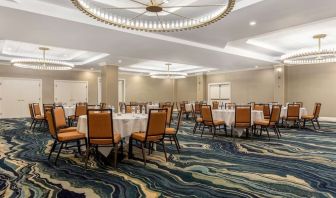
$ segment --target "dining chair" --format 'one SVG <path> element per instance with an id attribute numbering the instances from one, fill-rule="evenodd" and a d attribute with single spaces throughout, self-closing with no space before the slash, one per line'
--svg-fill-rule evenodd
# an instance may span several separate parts
<path id="1" fill-rule="evenodd" d="M 86 115 L 88 107 L 87 103 L 77 103 L 75 109 L 75 115 L 71 115 L 68 117 L 68 121 L 70 126 L 74 126 L 77 121 L 78 121 L 78 117 L 84 115 Z"/>
<path id="2" fill-rule="evenodd" d="M 254 104 L 254 106 L 253 110 L 257 111 L 261 111 L 264 112 L 264 105 L 262 104 Z"/>
<path id="3" fill-rule="evenodd" d="M 168 128 L 171 126 L 172 117 L 173 111 L 173 109 L 171 105 L 163 105 L 163 106 L 162 108 L 167 110 L 167 117 L 166 124 Z"/>
<path id="4" fill-rule="evenodd" d="M 303 106 L 303 102 L 295 102 L 292 104 L 299 104 L 301 109 Z"/>
<path id="5" fill-rule="evenodd" d="M 196 113 L 196 109 L 195 111 L 192 105 L 192 113 L 193 119 L 195 123 L 193 130 L 193 133 L 194 135 L 198 127 L 199 131 L 200 129 L 203 125 L 203 121 L 201 113 L 201 105 L 199 105 L 199 113 L 200 114 Z M 195 105 L 195 110 L 196 108 L 196 103 Z M 197 116 L 199 115 L 200 117 Z"/>
<path id="6" fill-rule="evenodd" d="M 192 109 L 194 109 L 194 113 L 196 114 L 200 114 L 201 110 L 201 105 L 203 104 L 199 102 L 195 102 L 195 106 L 194 104 L 195 108 Z"/>
<path id="7" fill-rule="evenodd" d="M 180 149 L 181 149 L 177 136 L 177 134 L 179 130 L 180 125 L 182 117 L 182 112 L 179 112 L 178 115 L 178 119 L 177 123 L 176 128 L 166 128 L 165 135 L 165 139 L 163 140 L 168 141 L 172 142 L 173 139 L 176 146 L 178 153 L 180 153 Z"/>
<path id="8" fill-rule="evenodd" d="M 101 102 L 99 106 L 101 110 L 102 109 L 106 109 L 106 103 Z"/>
<path id="9" fill-rule="evenodd" d="M 225 109 L 235 109 L 236 104 L 234 103 L 225 103 Z"/>
<path id="10" fill-rule="evenodd" d="M 267 133 L 269 140 L 270 140 L 269 130 L 268 129 L 272 128 L 274 129 L 274 133 L 277 135 L 278 139 L 280 138 L 281 134 L 279 129 L 278 126 L 280 119 L 280 117 L 282 105 L 272 105 L 272 111 L 270 117 L 270 119 L 257 120 L 254 124 L 255 129 L 254 127 L 255 133 L 256 131 L 258 126 L 260 126 L 260 133 L 259 135 L 261 136 L 263 131 L 265 130 Z"/>
<path id="11" fill-rule="evenodd" d="M 227 134 L 226 125 L 224 120 L 214 120 L 212 114 L 211 105 L 203 105 L 202 108 L 201 113 L 203 121 L 203 127 L 201 135 L 202 138 L 204 131 L 204 127 L 209 128 L 209 132 L 213 132 L 213 139 L 215 136 L 218 128 L 219 132 L 221 129 L 225 129 L 224 130 L 227 136 Z M 222 128 L 221 127 L 222 125 L 224 127 Z"/>
<path id="12" fill-rule="evenodd" d="M 212 104 L 213 107 L 211 107 L 215 110 L 219 109 L 219 102 L 217 101 L 213 101 Z"/>
<path id="13" fill-rule="evenodd" d="M 45 124 L 46 122 L 45 116 L 41 113 L 41 109 L 39 103 L 35 103 L 31 104 L 33 105 L 33 114 L 35 119 L 35 123 L 33 127 L 33 132 L 35 128 L 37 123 L 39 124 L 39 128 L 41 128 L 42 124 Z"/>
<path id="14" fill-rule="evenodd" d="M 306 115 L 302 116 L 303 122 L 303 128 L 307 127 L 306 126 L 306 122 L 309 121 L 311 122 L 313 126 L 315 131 L 317 130 L 316 125 L 315 127 L 315 122 L 317 123 L 318 129 L 320 129 L 319 116 L 321 108 L 321 103 L 315 103 L 314 110 L 313 114 L 311 115 Z"/>
<path id="15" fill-rule="evenodd" d="M 85 164 L 85 168 L 87 168 L 87 163 L 90 156 L 94 149 L 98 149 L 100 147 L 109 147 L 113 148 L 114 154 L 114 166 L 116 169 L 117 163 L 117 157 L 120 144 L 121 153 L 123 153 L 123 143 L 121 138 L 121 134 L 114 131 L 113 126 L 113 113 L 111 109 L 88 109 L 87 112 L 88 119 L 87 117 L 88 137 L 87 135 L 88 141 L 86 155 Z"/>
<path id="16" fill-rule="evenodd" d="M 38 115 L 40 116 L 35 116 L 34 111 L 34 107 L 32 102 L 30 105 L 29 103 L 29 109 L 31 120 L 30 130 L 34 131 L 37 123 L 41 124 L 45 119 L 44 116 Z"/>
<path id="17" fill-rule="evenodd" d="M 300 104 L 288 104 L 287 109 L 287 117 L 285 118 L 286 126 L 287 128 L 288 126 L 288 122 L 293 122 L 293 126 L 297 125 L 300 129 L 301 125 L 300 127 Z"/>
<path id="18" fill-rule="evenodd" d="M 86 147 L 87 143 L 86 138 L 84 133 L 79 133 L 75 127 L 67 127 L 66 122 L 66 120 L 63 107 L 58 107 L 56 108 L 55 108 L 50 111 L 46 111 L 46 117 L 48 122 L 49 132 L 54 141 L 48 157 L 48 160 L 50 160 L 51 155 L 55 150 L 56 146 L 60 144 L 60 147 L 57 153 L 57 155 L 54 163 L 57 164 L 57 161 L 61 152 L 65 143 L 66 146 L 64 148 L 68 148 L 77 147 L 79 155 L 80 153 L 81 155 L 81 151 L 80 147 L 83 146 L 79 141 L 84 140 Z M 67 147 L 68 143 L 77 143 L 77 145 L 73 146 L 68 146 Z"/>
<path id="19" fill-rule="evenodd" d="M 270 110 L 270 105 L 268 104 L 264 104 L 263 106 L 263 110 L 264 118 L 266 119 L 270 119 L 271 114 L 270 116 L 271 113 Z"/>
<path id="20" fill-rule="evenodd" d="M 249 105 L 238 105 L 236 106 L 235 107 L 235 120 L 234 125 L 235 126 L 231 127 L 231 136 L 233 136 L 233 129 L 237 129 L 238 128 L 247 130 L 246 131 L 246 137 L 248 137 L 250 128 L 251 128 L 251 106 Z"/>
<path id="21" fill-rule="evenodd" d="M 133 146 L 138 146 L 138 144 L 133 145 L 134 141 L 136 143 L 140 143 L 141 146 L 144 163 L 146 166 L 145 144 L 149 144 L 149 149 L 151 149 L 154 143 L 162 146 L 166 160 L 167 162 L 167 155 L 166 153 L 164 140 L 165 136 L 166 127 L 167 113 L 167 109 L 153 109 L 149 110 L 149 115 L 147 125 L 147 130 L 144 132 L 145 131 L 133 132 L 129 139 L 129 156 L 128 154 L 129 159 L 133 159 Z"/>

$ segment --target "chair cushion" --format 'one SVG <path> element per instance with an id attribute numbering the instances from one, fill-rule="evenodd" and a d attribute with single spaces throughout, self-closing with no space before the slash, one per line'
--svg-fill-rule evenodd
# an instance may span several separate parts
<path id="1" fill-rule="evenodd" d="M 137 140 L 143 142 L 145 141 L 146 133 L 144 132 L 135 132 L 133 133 L 132 133 L 131 137 L 133 138 L 131 139 Z M 147 139 L 147 141 L 156 141 L 162 138 L 162 136 L 148 136 Z"/>
<path id="2" fill-rule="evenodd" d="M 39 120 L 44 120 L 46 118 L 44 116 L 40 115 L 36 115 L 34 118 L 34 119 Z"/>
<path id="3" fill-rule="evenodd" d="M 197 118 L 196 121 L 197 122 L 199 123 L 203 122 L 203 119 L 201 118 Z"/>
<path id="4" fill-rule="evenodd" d="M 263 119 L 265 120 L 258 120 L 253 124 L 257 125 L 268 126 L 269 124 L 269 120 Z"/>
<path id="5" fill-rule="evenodd" d="M 176 133 L 176 129 L 174 128 L 166 128 L 165 134 L 170 135 L 175 135 Z"/>
<path id="6" fill-rule="evenodd" d="M 75 127 L 69 127 L 67 128 L 59 129 L 59 131 L 57 132 L 61 133 L 66 132 L 77 131 L 77 128 Z"/>
<path id="7" fill-rule="evenodd" d="M 301 117 L 304 119 L 309 119 L 309 120 L 314 118 L 314 115 L 305 115 Z"/>
<path id="8" fill-rule="evenodd" d="M 85 138 L 85 134 L 83 133 L 81 133 L 77 131 L 69 131 L 71 132 L 61 133 L 56 136 L 58 136 L 58 140 L 62 142 L 63 141 L 67 141 L 76 140 L 83 139 Z"/>
<path id="9" fill-rule="evenodd" d="M 226 124 L 225 123 L 225 121 L 223 120 L 214 120 L 213 122 L 215 126 L 222 125 Z"/>
<path id="10" fill-rule="evenodd" d="M 295 117 L 287 117 L 286 120 L 289 121 L 295 121 L 300 119 L 296 117 Z"/>
<path id="11" fill-rule="evenodd" d="M 90 139 L 90 143 L 92 144 L 101 145 L 107 145 L 112 144 L 112 139 Z M 121 134 L 119 133 L 114 133 L 114 143 L 118 144 L 121 140 Z"/>

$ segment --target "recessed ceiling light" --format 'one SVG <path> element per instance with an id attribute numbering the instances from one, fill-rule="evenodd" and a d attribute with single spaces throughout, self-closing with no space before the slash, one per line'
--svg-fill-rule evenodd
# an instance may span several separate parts
<path id="1" fill-rule="evenodd" d="M 256 69 L 260 68 L 258 67 L 260 66 L 255 66 Z"/>
<path id="2" fill-rule="evenodd" d="M 118 60 L 118 63 L 122 63 L 122 60 Z"/>
<path id="3" fill-rule="evenodd" d="M 94 68 L 90 68 L 90 70 L 94 70 Z"/>
<path id="4" fill-rule="evenodd" d="M 250 21 L 249 24 L 251 26 L 255 26 L 257 24 L 256 21 Z"/>

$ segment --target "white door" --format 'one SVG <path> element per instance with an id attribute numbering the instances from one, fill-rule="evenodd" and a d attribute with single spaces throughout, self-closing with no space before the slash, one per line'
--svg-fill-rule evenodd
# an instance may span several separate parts
<path id="1" fill-rule="evenodd" d="M 29 107 L 29 103 L 40 103 L 40 107 L 42 108 L 42 79 L 32 79 L 10 78 L 0 78 L 0 118 L 17 118 L 30 117 Z"/>
<path id="2" fill-rule="evenodd" d="M 223 104 L 230 101 L 231 99 L 231 84 L 229 83 L 217 83 L 213 84 L 209 84 L 208 87 L 208 100 L 211 105 L 212 101 L 218 101 Z"/>
<path id="3" fill-rule="evenodd" d="M 54 83 L 54 99 L 55 103 L 61 103 L 65 105 L 70 105 L 68 106 L 74 105 L 79 102 L 87 102 L 88 98 L 88 82 L 86 81 L 73 81 L 59 80 L 55 80 Z"/>

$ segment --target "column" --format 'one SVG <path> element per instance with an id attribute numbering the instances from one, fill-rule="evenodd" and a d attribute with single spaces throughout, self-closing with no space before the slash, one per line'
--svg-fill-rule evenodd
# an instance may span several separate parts
<path id="1" fill-rule="evenodd" d="M 286 102 L 286 88 L 285 69 L 285 65 L 275 65 L 274 68 L 274 100 L 275 102 L 279 102 L 281 104 L 285 104 Z"/>
<path id="2" fill-rule="evenodd" d="M 112 105 L 116 108 L 118 108 L 118 66 L 112 65 L 106 65 L 102 67 L 101 77 L 102 81 L 102 102 L 106 103 L 108 105 Z"/>
<path id="3" fill-rule="evenodd" d="M 197 75 L 197 101 L 202 101 L 206 99 L 206 74 L 199 74 L 201 75 Z"/>

